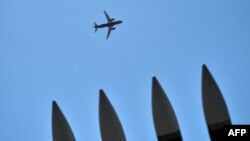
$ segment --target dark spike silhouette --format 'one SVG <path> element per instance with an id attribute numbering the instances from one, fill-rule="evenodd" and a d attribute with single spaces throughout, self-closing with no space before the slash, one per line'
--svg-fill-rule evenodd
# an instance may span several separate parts
<path id="1" fill-rule="evenodd" d="M 155 76 L 152 79 L 152 104 L 153 114 L 154 124 L 158 140 L 159 141 L 182 141 L 182 138 L 178 123 L 175 113 L 164 91 Z"/>
<path id="2" fill-rule="evenodd" d="M 205 115 L 206 122 L 208 127 L 210 137 L 212 141 L 219 141 L 223 140 L 223 129 L 225 124 L 231 124 L 230 116 L 229 115 L 226 104 L 220 90 L 208 69 L 207 69 L 206 65 L 203 65 L 202 70 L 202 94 L 203 108 Z"/>
<path id="3" fill-rule="evenodd" d="M 53 141 L 75 141 L 75 138 L 71 129 L 67 121 L 59 107 L 55 101 L 53 101 L 52 104 L 52 127 L 53 137 Z"/>
<path id="4" fill-rule="evenodd" d="M 126 141 L 126 139 L 123 131 L 122 126 L 116 113 L 113 107 L 109 101 L 103 90 L 100 90 L 99 105 L 99 114 L 100 126 L 102 141 Z"/>

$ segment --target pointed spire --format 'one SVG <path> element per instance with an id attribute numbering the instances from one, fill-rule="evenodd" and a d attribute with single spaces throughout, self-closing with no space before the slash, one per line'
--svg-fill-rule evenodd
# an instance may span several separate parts
<path id="1" fill-rule="evenodd" d="M 118 117 L 113 107 L 107 97 L 103 90 L 100 90 L 99 105 L 99 114 L 100 126 L 102 141 L 126 141 L 125 135 Z"/>
<path id="2" fill-rule="evenodd" d="M 75 138 L 69 124 L 68 123 L 62 112 L 59 107 L 55 101 L 53 101 L 52 104 L 52 127 L 53 137 L 53 141 L 75 141 Z"/>
<path id="3" fill-rule="evenodd" d="M 155 128 L 158 139 L 158 141 L 182 141 L 181 133 L 179 127 L 177 119 L 174 111 L 164 91 L 155 76 L 153 76 L 152 79 L 152 100 L 153 116 Z"/>
<path id="4" fill-rule="evenodd" d="M 226 104 L 222 95 L 222 94 L 217 85 L 211 74 L 205 64 L 202 67 L 202 95 L 203 107 L 205 115 L 206 121 L 209 131 L 210 136 L 212 141 L 216 141 L 221 139 L 220 134 L 221 136 L 223 132 L 223 128 L 225 124 L 231 124 L 230 116 L 229 115 Z"/>

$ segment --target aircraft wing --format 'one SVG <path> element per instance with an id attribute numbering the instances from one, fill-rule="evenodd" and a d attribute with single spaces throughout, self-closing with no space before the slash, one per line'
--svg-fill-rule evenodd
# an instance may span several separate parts
<path id="1" fill-rule="evenodd" d="M 104 11 L 105 17 L 106 15 L 107 22 L 108 22 L 112 21 L 110 17 L 106 11 Z"/>
<path id="2" fill-rule="evenodd" d="M 110 26 L 108 27 L 108 31 L 106 39 L 108 39 L 112 30 L 112 28 L 114 27 Z"/>

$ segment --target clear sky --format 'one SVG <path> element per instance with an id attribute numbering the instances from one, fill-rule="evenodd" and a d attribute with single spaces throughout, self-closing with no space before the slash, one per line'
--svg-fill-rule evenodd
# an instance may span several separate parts
<path id="1" fill-rule="evenodd" d="M 98 116 L 98 107 L 99 89 L 103 88 L 113 105 L 119 117 L 128 141 L 156 141 L 151 105 L 151 75 L 156 75 L 167 95 L 176 113 L 184 141 L 191 141 L 199 140 L 209 141 L 201 99 L 201 66 L 205 63 L 211 72 L 220 88 L 227 104 L 231 119 L 234 124 L 250 124 L 250 84 L 250 0 L 163 0 L 157 1 L 151 0 L 139 1 L 129 0 L 123 1 L 69 0 L 0 0 L 0 120 L 0 141 L 52 141 L 51 120 L 51 108 L 52 100 L 56 100 L 66 117 L 73 131 L 77 141 L 101 141 Z M 110 38 L 106 40 L 107 29 L 101 29 L 94 33 L 93 24 L 95 20 L 98 24 L 107 22 L 102 10 L 107 10 L 110 16 L 124 21 L 111 33 Z"/>

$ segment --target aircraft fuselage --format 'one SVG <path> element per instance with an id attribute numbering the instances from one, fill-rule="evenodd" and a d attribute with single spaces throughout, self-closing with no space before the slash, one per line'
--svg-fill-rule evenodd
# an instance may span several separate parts
<path id="1" fill-rule="evenodd" d="M 113 23 L 113 21 L 108 23 L 97 25 L 95 25 L 95 28 L 100 28 L 109 27 L 113 27 L 115 25 L 120 24 L 123 22 L 120 20 L 116 21 L 114 21 Z"/>

